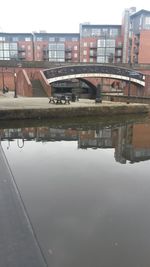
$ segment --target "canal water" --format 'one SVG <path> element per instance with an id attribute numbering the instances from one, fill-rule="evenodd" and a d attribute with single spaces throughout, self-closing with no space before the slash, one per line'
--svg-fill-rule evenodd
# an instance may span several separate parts
<path id="1" fill-rule="evenodd" d="M 50 267 L 150 267 L 150 120 L 146 118 L 123 118 L 107 119 L 99 121 L 88 120 L 56 122 L 38 122 L 26 121 L 20 125 L 18 122 L 10 124 L 6 122 L 0 129 L 1 143 L 20 192 L 29 217 L 42 250 Z"/>

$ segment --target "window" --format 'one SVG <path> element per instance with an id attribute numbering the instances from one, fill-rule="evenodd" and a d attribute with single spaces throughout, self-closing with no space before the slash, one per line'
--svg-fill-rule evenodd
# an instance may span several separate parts
<path id="1" fill-rule="evenodd" d="M 3 48 L 4 44 L 2 43 L 0 43 L 0 50 L 4 50 L 4 46 Z"/>
<path id="2" fill-rule="evenodd" d="M 87 55 L 87 50 L 83 50 L 83 55 Z"/>
<path id="3" fill-rule="evenodd" d="M 10 43 L 10 50 L 17 50 L 17 43 Z"/>
<path id="4" fill-rule="evenodd" d="M 87 59 L 85 58 L 84 57 L 83 62 L 87 62 Z"/>
<path id="5" fill-rule="evenodd" d="M 101 40 L 97 40 L 97 47 L 105 47 L 106 40 L 104 39 L 99 39 Z"/>
<path id="6" fill-rule="evenodd" d="M 72 40 L 73 42 L 78 41 L 78 38 L 77 37 L 73 37 Z"/>
<path id="7" fill-rule="evenodd" d="M 145 29 L 150 29 L 150 17 L 145 17 Z"/>
<path id="8" fill-rule="evenodd" d="M 49 37 L 49 41 L 52 42 L 56 41 L 55 40 L 55 37 Z"/>
<path id="9" fill-rule="evenodd" d="M 43 42 L 43 38 L 41 37 L 37 37 L 37 41 L 41 42 L 42 40 Z"/>
<path id="10" fill-rule="evenodd" d="M 122 52 L 121 50 L 118 50 L 117 53 L 118 56 L 121 56 Z"/>
<path id="11" fill-rule="evenodd" d="M 74 53 L 74 58 L 77 58 L 78 54 L 76 53 Z"/>
<path id="12" fill-rule="evenodd" d="M 97 57 L 97 62 L 100 63 L 105 63 L 106 62 L 105 57 Z"/>
<path id="13" fill-rule="evenodd" d="M 115 37 L 119 35 L 119 29 L 115 28 L 111 28 L 110 31 L 110 36 L 111 36 Z"/>
<path id="14" fill-rule="evenodd" d="M 3 56 L 4 52 L 0 50 L 0 59 L 3 59 L 4 54 Z"/>
<path id="15" fill-rule="evenodd" d="M 29 51 L 31 50 L 31 46 L 29 44 L 27 47 L 28 52 Z"/>
<path id="16" fill-rule="evenodd" d="M 40 50 L 41 49 L 40 45 L 37 45 L 37 50 Z"/>
<path id="17" fill-rule="evenodd" d="M 87 47 L 87 42 L 84 42 L 83 45 L 85 47 Z"/>
<path id="18" fill-rule="evenodd" d="M 17 51 L 10 51 L 10 58 L 17 58 Z"/>
<path id="19" fill-rule="evenodd" d="M 0 41 L 5 41 L 5 37 L 1 36 L 0 37 Z"/>
<path id="20" fill-rule="evenodd" d="M 65 47 L 64 43 L 53 43 L 49 44 L 49 61 L 57 61 L 64 62 L 65 60 Z"/>
<path id="21" fill-rule="evenodd" d="M 96 48 L 96 44 L 94 42 L 90 42 L 90 47 L 92 48 Z"/>
<path id="22" fill-rule="evenodd" d="M 90 58 L 90 62 L 93 62 L 93 58 Z"/>
<path id="23" fill-rule="evenodd" d="M 115 47 L 115 40 L 113 39 L 106 39 L 106 46 L 109 47 Z"/>
<path id="24" fill-rule="evenodd" d="M 101 32 L 101 29 L 93 28 L 91 31 L 91 35 L 94 36 L 100 36 Z"/>
<path id="25" fill-rule="evenodd" d="M 52 43 L 54 44 L 49 44 L 49 50 L 56 50 L 56 46 L 57 48 L 56 43 Z"/>
<path id="26" fill-rule="evenodd" d="M 117 63 L 120 63 L 122 61 L 120 60 L 122 59 L 118 58 L 116 59 Z"/>
<path id="27" fill-rule="evenodd" d="M 145 17 L 145 24 L 150 24 L 150 17 Z"/>
<path id="28" fill-rule="evenodd" d="M 4 51 L 4 58 L 9 58 L 10 54 L 10 52 L 8 51 Z"/>
<path id="29" fill-rule="evenodd" d="M 97 55 L 104 55 L 105 53 L 105 48 L 98 48 L 97 51 Z"/>
<path id="30" fill-rule="evenodd" d="M 9 43 L 4 43 L 4 47 L 3 45 L 4 49 L 5 50 L 9 50 Z"/>
<path id="31" fill-rule="evenodd" d="M 76 46 L 74 46 L 73 49 L 76 50 L 79 48 Z"/>
<path id="32" fill-rule="evenodd" d="M 25 37 L 25 41 L 31 41 L 31 38 L 29 37 Z"/>
<path id="33" fill-rule="evenodd" d="M 64 44 L 60 43 L 62 44 L 57 43 L 57 50 L 64 50 L 65 46 L 64 48 Z"/>
<path id="34" fill-rule="evenodd" d="M 106 48 L 106 53 L 107 55 L 112 54 L 116 53 L 115 52 L 115 48 Z"/>
<path id="35" fill-rule="evenodd" d="M 90 56 L 93 56 L 94 55 L 94 51 L 92 50 L 90 50 Z"/>
<path id="36" fill-rule="evenodd" d="M 60 37 L 59 40 L 61 42 L 65 42 L 65 38 L 64 37 Z"/>
<path id="37" fill-rule="evenodd" d="M 18 40 L 18 37 L 12 37 L 12 41 L 15 42 L 19 41 Z"/>

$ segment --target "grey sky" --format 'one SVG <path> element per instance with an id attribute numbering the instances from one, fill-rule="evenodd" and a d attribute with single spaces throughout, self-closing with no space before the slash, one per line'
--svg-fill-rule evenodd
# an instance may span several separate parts
<path id="1" fill-rule="evenodd" d="M 48 32 L 65 32 L 63 33 L 75 32 L 73 33 L 79 32 L 79 23 L 88 22 L 92 24 L 121 24 L 122 16 L 124 9 L 129 7 L 136 6 L 138 11 L 141 9 L 145 9 L 150 10 L 150 6 L 148 1 L 146 0 L 141 1 L 137 0 L 126 0 L 118 1 L 120 0 L 107 1 L 93 0 L 90 2 L 86 0 L 75 1 L 65 0 L 58 0 L 52 1 L 48 0 L 44 0 L 40 2 L 33 0 L 26 0 L 24 3 L 19 0 L 7 1 L 1 1 L 0 8 L 1 8 L 0 25 L 0 31 L 7 32 L 30 32 L 35 31 L 44 30 Z"/>

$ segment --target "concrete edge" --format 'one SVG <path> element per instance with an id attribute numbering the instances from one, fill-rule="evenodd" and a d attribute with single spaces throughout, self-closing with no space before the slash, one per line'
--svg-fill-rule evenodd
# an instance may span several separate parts
<path id="1" fill-rule="evenodd" d="M 5 109 L 1 109 L 0 112 L 0 120 L 13 119 L 39 119 L 44 118 L 42 119 L 53 118 L 63 118 L 74 117 L 95 116 L 110 116 L 120 114 L 120 115 L 129 114 L 137 114 L 148 113 L 149 111 L 149 105 L 147 104 L 130 104 L 126 105 L 111 105 L 113 106 L 107 105 L 87 106 L 69 107 L 71 106 L 65 107 L 61 107 L 39 108 L 35 107 L 27 108 L 21 108 L 13 109 L 15 108 Z"/>

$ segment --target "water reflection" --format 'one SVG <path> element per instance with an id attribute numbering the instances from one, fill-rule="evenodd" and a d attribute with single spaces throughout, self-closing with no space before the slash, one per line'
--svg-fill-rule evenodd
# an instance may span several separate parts
<path id="1" fill-rule="evenodd" d="M 0 131 L 2 145 L 29 215 L 31 221 L 48 263 L 49 267 L 100 267 L 128 267 L 138 266 L 150 267 L 150 261 L 150 188 L 149 170 L 150 148 L 150 121 L 127 121 L 113 123 L 71 124 L 53 124 L 41 125 L 34 127 L 25 125 L 21 127 L 3 127 Z"/>
<path id="2" fill-rule="evenodd" d="M 67 128 L 63 128 L 63 126 L 55 127 L 48 126 L 15 128 L 0 129 L 0 137 L 1 141 L 8 141 L 7 149 L 9 149 L 11 142 L 16 140 L 16 144 L 19 148 L 23 148 L 26 142 L 31 141 L 41 142 L 46 143 L 46 142 L 63 141 L 76 141 L 78 149 L 99 149 L 103 149 L 114 148 L 114 156 L 116 161 L 125 164 L 128 160 L 132 163 L 136 162 L 150 159 L 150 126 L 149 122 L 145 123 L 137 122 L 139 123 L 134 122 L 130 123 L 126 122 L 121 124 L 100 126 L 92 125 L 92 129 L 85 127 L 71 127 L 71 125 Z"/>

